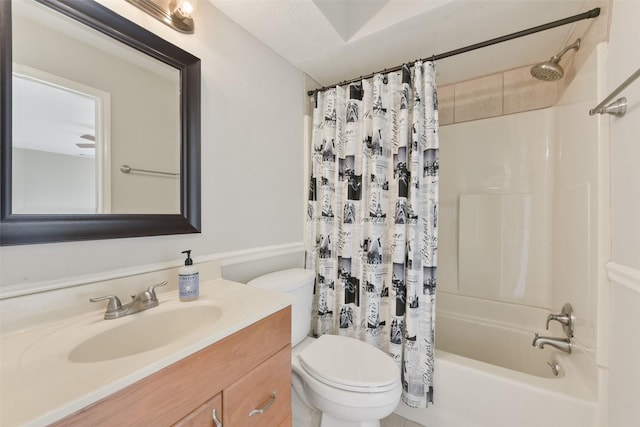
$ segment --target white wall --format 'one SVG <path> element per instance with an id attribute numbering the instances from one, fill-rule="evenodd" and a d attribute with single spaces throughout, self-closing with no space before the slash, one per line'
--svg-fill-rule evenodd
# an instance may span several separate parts
<path id="1" fill-rule="evenodd" d="M 611 120 L 612 156 L 611 178 L 612 182 L 612 229 L 613 235 L 612 260 L 616 263 L 640 270 L 640 216 L 640 169 L 638 165 L 640 158 L 640 145 L 638 138 L 640 131 L 640 79 L 638 79 L 619 96 L 626 96 L 629 103 L 626 117 Z M 609 50 L 608 79 L 608 92 L 612 91 L 640 67 L 640 60 L 637 43 L 640 38 L 638 27 L 640 20 L 640 2 L 633 0 L 614 0 Z"/>
<path id="2" fill-rule="evenodd" d="M 180 250 L 191 249 L 196 263 L 199 257 L 226 252 L 302 242 L 303 205 L 301 201 L 304 186 L 303 167 L 303 74 L 235 24 L 206 1 L 200 1 L 195 19 L 197 32 L 193 35 L 179 34 L 125 2 L 113 0 L 101 0 L 122 15 L 202 59 L 202 233 L 198 234 L 5 247 L 0 249 L 2 287 L 54 281 L 63 282 L 70 278 L 133 268 L 137 266 L 177 261 L 182 258 Z"/>
<path id="3" fill-rule="evenodd" d="M 65 213 L 84 214 L 96 214 L 95 158 L 89 157 L 74 156 L 28 149 L 14 148 L 12 152 L 12 213 L 49 214 Z"/>
<path id="4" fill-rule="evenodd" d="M 611 282 L 610 338 L 611 342 L 609 421 L 609 427 L 626 427 L 637 426 L 640 418 L 640 406 L 637 399 L 640 389 L 640 309 L 640 167 L 640 139 L 640 81 L 637 80 L 621 94 L 628 99 L 629 107 L 625 118 L 610 118 L 611 154 L 612 261 L 608 266 Z M 640 67 L 640 57 L 638 51 L 640 12 L 640 2 L 633 0 L 613 0 L 612 23 L 608 56 L 608 92 L 613 90 Z"/>

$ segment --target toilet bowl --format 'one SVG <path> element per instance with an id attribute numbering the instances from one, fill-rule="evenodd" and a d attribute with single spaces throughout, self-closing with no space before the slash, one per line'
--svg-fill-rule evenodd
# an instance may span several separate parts
<path id="1" fill-rule="evenodd" d="M 401 393 L 400 371 L 395 362 L 386 354 L 373 346 L 353 338 L 335 335 L 324 335 L 316 339 L 306 337 L 310 330 L 314 275 L 311 271 L 300 269 L 291 269 L 268 274 L 252 281 L 248 284 L 293 294 L 296 298 L 292 305 L 292 383 L 294 420 L 306 418 L 314 422 L 314 410 L 320 411 L 320 427 L 379 427 L 381 419 L 391 414 L 399 402 Z M 306 411 L 305 417 L 297 416 L 296 411 Z"/>
<path id="2" fill-rule="evenodd" d="M 401 386 L 399 369 L 390 357 L 373 346 L 352 338 L 332 335 L 323 335 L 292 358 L 292 371 L 302 379 L 307 400 L 322 412 L 320 427 L 354 426 L 363 427 L 376 427 L 380 425 L 379 420 L 389 415 L 398 404 L 401 392 Z"/>

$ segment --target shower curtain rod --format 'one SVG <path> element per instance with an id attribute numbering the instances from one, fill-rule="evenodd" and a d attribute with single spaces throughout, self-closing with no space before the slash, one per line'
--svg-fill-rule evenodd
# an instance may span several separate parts
<path id="1" fill-rule="evenodd" d="M 377 74 L 393 72 L 401 70 L 404 65 L 412 65 L 419 61 L 435 61 L 482 48 L 546 30 L 561 26 L 581 20 L 595 18 L 600 15 L 600 8 L 595 8 L 588 11 L 562 19 L 551 22 L 496 38 L 491 39 L 464 47 L 426 58 L 421 59 L 380 71 L 332 85 L 326 86 L 313 90 L 307 92 L 308 96 L 313 96 L 314 94 L 339 85 L 344 85 L 370 78 Z"/>

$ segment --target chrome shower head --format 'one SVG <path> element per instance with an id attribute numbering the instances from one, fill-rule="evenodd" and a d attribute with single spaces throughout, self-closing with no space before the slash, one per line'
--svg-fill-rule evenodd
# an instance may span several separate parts
<path id="1" fill-rule="evenodd" d="M 548 61 L 537 64 L 531 68 L 531 75 L 535 78 L 539 80 L 548 81 L 555 81 L 560 79 L 564 76 L 564 71 L 562 67 L 556 62 L 551 61 Z"/>
<path id="2" fill-rule="evenodd" d="M 581 39 L 577 39 L 574 43 L 564 48 L 561 52 L 550 58 L 550 60 L 536 64 L 531 69 L 531 74 L 534 78 L 545 81 L 553 81 L 558 80 L 563 77 L 564 71 L 559 62 L 563 55 L 568 51 L 572 49 L 578 50 L 580 47 Z"/>

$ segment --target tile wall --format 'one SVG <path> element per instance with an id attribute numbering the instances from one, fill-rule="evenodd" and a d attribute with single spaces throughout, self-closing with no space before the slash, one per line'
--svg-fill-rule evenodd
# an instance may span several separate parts
<path id="1" fill-rule="evenodd" d="M 452 124 L 550 107 L 556 104 L 559 98 L 561 90 L 559 81 L 553 82 L 546 82 L 535 79 L 530 75 L 530 67 L 527 66 L 445 86 L 438 87 L 440 125 Z"/>

